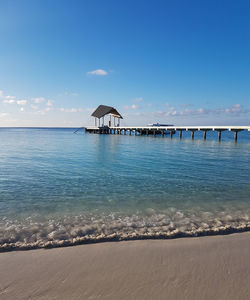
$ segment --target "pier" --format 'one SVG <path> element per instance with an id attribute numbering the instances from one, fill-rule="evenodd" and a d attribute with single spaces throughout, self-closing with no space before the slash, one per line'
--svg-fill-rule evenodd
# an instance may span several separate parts
<path id="1" fill-rule="evenodd" d="M 237 141 L 238 137 L 238 132 L 245 130 L 250 132 L 250 126 L 158 126 L 160 127 L 152 126 L 133 126 L 129 127 L 119 126 L 95 126 L 91 127 L 85 127 L 85 132 L 99 134 L 107 134 L 130 135 L 147 135 L 145 136 L 152 135 L 154 136 L 159 135 L 163 136 L 168 135 L 172 138 L 174 134 L 178 134 L 180 139 L 182 138 L 182 133 L 185 131 L 189 131 L 192 139 L 195 137 L 195 132 L 199 131 L 203 131 L 203 139 L 206 140 L 208 131 L 216 131 L 218 134 L 218 139 L 220 142 L 223 131 L 231 131 L 234 135 L 234 140 Z"/>
<path id="2" fill-rule="evenodd" d="M 206 140 L 207 136 L 207 132 L 212 131 L 216 131 L 218 135 L 218 139 L 220 142 L 223 131 L 231 131 L 234 136 L 234 140 L 237 141 L 238 137 L 238 133 L 242 131 L 250 131 L 250 126 L 181 126 L 165 125 L 155 124 L 148 126 L 121 126 L 119 121 L 123 118 L 119 112 L 113 107 L 108 106 L 104 105 L 99 105 L 97 109 L 93 112 L 91 116 L 95 118 L 95 126 L 85 127 L 85 132 L 97 134 L 101 134 L 136 135 L 134 136 L 141 135 L 139 136 L 146 135 L 154 135 L 152 136 L 161 135 L 163 136 L 168 135 L 172 138 L 174 134 L 178 134 L 180 139 L 182 138 L 182 133 L 185 131 L 189 131 L 191 136 L 191 140 L 195 138 L 195 132 L 199 131 L 203 131 L 203 139 Z M 105 125 L 105 116 L 109 117 L 108 118 L 108 125 Z M 113 127 L 112 124 L 112 116 L 113 118 Z"/>

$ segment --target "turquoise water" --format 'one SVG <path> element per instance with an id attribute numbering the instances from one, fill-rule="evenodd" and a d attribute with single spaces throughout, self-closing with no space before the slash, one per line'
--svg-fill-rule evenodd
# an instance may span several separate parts
<path id="1" fill-rule="evenodd" d="M 0 249 L 50 247 L 96 241 L 144 238 L 162 238 L 184 236 L 190 236 L 246 230 L 250 229 L 250 132 L 241 132 L 238 136 L 238 143 L 234 142 L 232 132 L 222 132 L 222 141 L 218 142 L 215 133 L 209 132 L 206 142 L 197 132 L 194 140 L 190 140 L 190 133 L 185 133 L 181 141 L 177 135 L 172 139 L 169 137 L 106 135 L 85 134 L 81 132 L 73 134 L 74 129 L 43 129 L 1 128 L 0 136 Z"/>

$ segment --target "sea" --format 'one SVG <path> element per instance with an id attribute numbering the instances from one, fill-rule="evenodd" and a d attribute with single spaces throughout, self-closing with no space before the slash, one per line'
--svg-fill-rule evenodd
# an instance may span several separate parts
<path id="1" fill-rule="evenodd" d="M 0 128 L 0 251 L 33 249 L 75 245 L 85 243 L 142 239 L 150 239 L 188 237 L 238 232 L 250 230 L 250 132 L 245 131 L 238 134 L 238 142 L 235 143 L 232 132 L 223 132 L 220 143 L 215 132 L 208 132 L 206 142 L 202 138 L 202 133 L 196 132 L 192 141 L 190 132 L 184 132 L 181 140 L 176 133 L 172 139 L 168 136 L 149 136 L 90 134 L 80 130 L 76 133 L 74 128 Z"/>

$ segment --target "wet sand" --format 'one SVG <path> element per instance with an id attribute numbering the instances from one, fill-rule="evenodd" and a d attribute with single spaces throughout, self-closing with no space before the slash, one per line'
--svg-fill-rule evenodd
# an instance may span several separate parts
<path id="1" fill-rule="evenodd" d="M 0 253 L 0 299 L 120 299 L 228 299 L 249 299 L 250 291 L 250 232 L 221 236 L 216 236 L 193 238 L 181 238 L 173 240 L 156 240 L 111 242 L 45 250 L 16 251 Z"/>

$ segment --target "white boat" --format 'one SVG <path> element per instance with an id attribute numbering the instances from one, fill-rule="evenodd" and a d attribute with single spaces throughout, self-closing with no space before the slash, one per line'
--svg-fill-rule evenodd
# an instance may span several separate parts
<path id="1" fill-rule="evenodd" d="M 175 125 L 167 124 L 153 123 L 154 124 L 149 124 L 146 126 L 155 127 L 168 127 L 169 126 L 170 127 Z"/>

